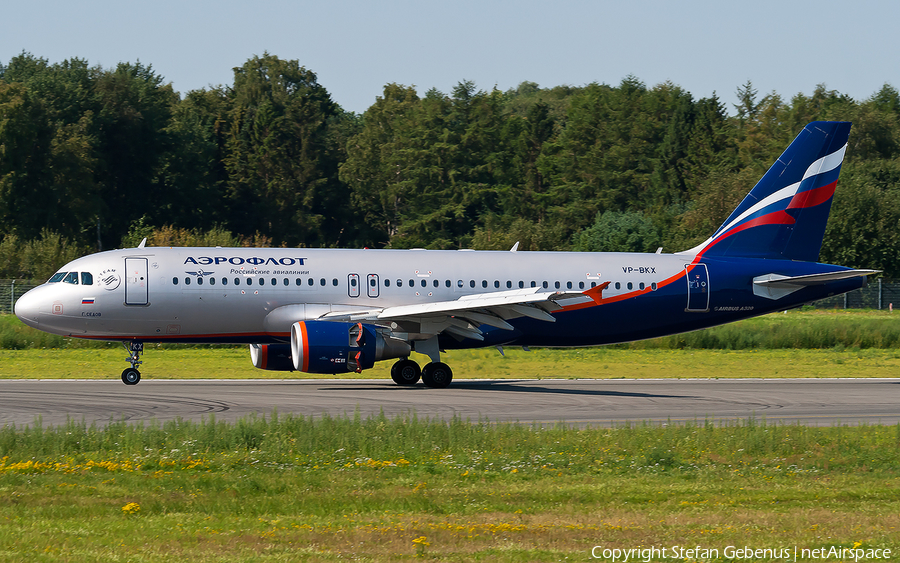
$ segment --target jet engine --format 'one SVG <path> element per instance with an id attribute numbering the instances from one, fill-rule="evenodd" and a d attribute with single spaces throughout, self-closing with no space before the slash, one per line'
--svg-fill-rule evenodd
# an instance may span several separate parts
<path id="1" fill-rule="evenodd" d="M 255 368 L 276 371 L 293 371 L 294 369 L 291 357 L 291 348 L 290 344 L 250 344 L 250 352 L 251 360 Z"/>
<path id="2" fill-rule="evenodd" d="M 411 348 L 406 341 L 393 337 L 388 329 L 381 327 L 359 323 L 313 321 L 298 321 L 292 325 L 290 343 L 292 360 L 294 369 L 309 373 L 335 374 L 345 372 L 360 372 L 373 366 L 375 361 L 409 356 Z"/>

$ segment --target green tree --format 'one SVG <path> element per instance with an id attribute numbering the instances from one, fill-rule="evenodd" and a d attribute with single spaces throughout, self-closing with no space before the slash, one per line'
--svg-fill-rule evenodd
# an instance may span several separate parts
<path id="1" fill-rule="evenodd" d="M 400 159 L 402 148 L 401 142 L 411 121 L 411 114 L 418 109 L 419 98 L 414 88 L 391 83 L 385 86 L 383 92 L 362 116 L 360 131 L 347 142 L 347 157 L 340 167 L 340 179 L 350 187 L 355 220 L 368 227 L 368 231 L 364 237 L 366 246 L 385 246 L 398 235 L 401 221 L 401 210 L 407 198 L 404 188 L 408 186 L 402 179 L 403 172 Z"/>
<path id="2" fill-rule="evenodd" d="M 16 214 L 6 228 L 30 239 L 47 226 L 67 237 L 76 237 L 83 241 L 93 240 L 98 222 L 102 225 L 108 243 L 117 242 L 131 220 L 146 213 L 158 204 L 165 204 L 166 194 L 161 189 L 160 163 L 162 155 L 171 150 L 166 132 L 176 95 L 151 68 L 143 65 L 122 63 L 115 70 L 91 69 L 83 59 L 73 59 L 51 65 L 44 59 L 24 53 L 12 59 L 4 69 L 1 85 L 7 89 L 4 112 L 7 132 L 13 131 L 22 118 L 30 122 L 30 131 L 20 129 L 8 139 L 6 156 L 5 190 L 0 207 Z M 29 155 L 16 162 L 17 155 Z"/>
<path id="3" fill-rule="evenodd" d="M 734 106 L 737 113 L 738 122 L 741 124 L 747 120 L 751 120 L 755 118 L 759 110 L 759 106 L 757 100 L 758 91 L 753 87 L 751 79 L 737 89 L 736 93 L 739 103 Z"/>
<path id="4" fill-rule="evenodd" d="M 63 265 L 89 252 L 88 248 L 79 244 L 48 229 L 44 229 L 38 236 L 30 240 L 22 240 L 14 234 L 8 234 L 0 240 L 0 277 L 7 278 L 46 280 Z"/>
<path id="5" fill-rule="evenodd" d="M 318 83 L 316 75 L 294 60 L 284 60 L 265 53 L 247 61 L 243 66 L 234 69 L 236 82 L 229 94 L 232 105 L 228 115 L 228 128 L 224 164 L 228 175 L 227 186 L 231 209 L 229 223 L 242 233 L 260 232 L 293 245 L 332 246 L 342 244 L 342 233 L 349 219 L 343 211 L 349 201 L 349 193 L 337 178 L 338 162 L 329 150 L 328 123 L 339 111 L 325 88 Z"/>
<path id="6" fill-rule="evenodd" d="M 171 207 L 172 192 L 166 189 L 162 172 L 166 155 L 174 149 L 168 129 L 178 96 L 151 67 L 138 63 L 119 63 L 114 70 L 97 70 L 93 85 L 99 106 L 96 116 L 100 167 L 97 174 L 100 193 L 106 207 L 101 217 L 107 245 L 116 244 L 127 229 L 131 221 L 155 210 Z"/>
<path id="7" fill-rule="evenodd" d="M 224 165 L 227 123 L 227 117 L 231 105 L 224 88 L 215 88 L 190 92 L 173 108 L 172 117 L 165 130 L 172 150 L 163 152 L 160 168 L 159 198 L 152 207 L 146 209 L 146 219 L 155 224 L 168 224 L 184 228 L 208 228 L 226 222 L 229 216 L 227 194 L 227 173 Z"/>
<path id="8" fill-rule="evenodd" d="M 546 199 L 549 186 L 548 181 L 539 165 L 544 145 L 553 137 L 556 123 L 550 113 L 550 106 L 541 99 L 529 107 L 523 120 L 514 115 L 509 116 L 505 122 L 503 135 L 512 142 L 511 161 L 512 169 L 499 195 L 501 199 L 500 207 L 503 214 L 534 221 L 542 221 L 547 207 Z"/>
<path id="9" fill-rule="evenodd" d="M 97 164 L 96 139 L 88 89 L 86 63 L 77 59 L 50 66 L 46 60 L 23 54 L 13 58 L 0 81 L 0 143 L 0 216 L 3 226 L 0 231 L 15 232 L 26 238 L 33 238 L 49 226 L 68 237 L 77 237 L 93 224 L 98 208 L 102 207 L 94 174 Z"/>
<path id="10" fill-rule="evenodd" d="M 681 201 L 685 190 L 684 171 L 684 153 L 693 112 L 689 94 L 670 84 L 662 84 L 650 90 L 635 77 L 628 77 L 617 87 L 592 84 L 572 98 L 564 127 L 558 137 L 546 144 L 539 166 L 551 185 L 546 200 L 551 219 L 563 223 L 574 232 L 589 225 L 597 214 L 605 211 L 646 210 L 661 209 L 674 201 Z"/>
<path id="11" fill-rule="evenodd" d="M 433 90 L 420 100 L 411 88 L 388 84 L 382 97 L 362 116 L 362 130 L 348 144 L 348 159 L 342 169 L 342 178 L 350 185 L 357 209 L 367 218 L 375 221 L 386 242 L 395 247 L 419 246 L 441 248 L 466 247 L 480 218 L 498 210 L 498 193 L 514 174 L 515 166 L 510 157 L 513 147 L 510 137 L 505 134 L 504 95 L 497 91 L 488 93 L 476 90 L 473 83 L 463 81 L 455 87 L 450 97 Z"/>
<path id="12" fill-rule="evenodd" d="M 900 277 L 900 178 L 900 164 L 895 160 L 845 163 L 834 199 L 820 257 L 821 261 L 860 268 L 871 268 L 883 270 L 886 277 Z"/>
<path id="13" fill-rule="evenodd" d="M 588 252 L 653 252 L 659 247 L 660 237 L 658 232 L 652 221 L 640 212 L 627 211 L 623 212 L 613 211 L 608 211 L 598 214 L 593 224 L 576 235 L 574 239 L 573 250 Z"/>
<path id="14" fill-rule="evenodd" d="M 0 223 L 8 234 L 17 232 L 26 237 L 33 236 L 50 218 L 44 213 L 45 205 L 52 204 L 47 187 L 49 183 L 47 162 L 54 133 L 48 120 L 44 106 L 23 84 L 0 84 Z"/>

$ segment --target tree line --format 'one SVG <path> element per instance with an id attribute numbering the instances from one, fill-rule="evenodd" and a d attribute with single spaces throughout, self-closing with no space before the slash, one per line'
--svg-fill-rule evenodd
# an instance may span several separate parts
<path id="1" fill-rule="evenodd" d="M 36 255 L 63 257 L 132 244 L 148 235 L 151 244 L 223 243 L 323 247 L 460 248 L 507 249 L 519 240 L 521 250 L 676 251 L 692 247 L 713 232 L 806 123 L 820 119 L 853 121 L 850 143 L 820 259 L 849 266 L 883 269 L 888 276 L 900 277 L 900 93 L 888 84 L 862 102 L 822 86 L 787 100 L 775 93 L 760 96 L 749 81 L 737 89 L 739 103 L 730 111 L 717 96 L 698 99 L 671 82 L 649 87 L 631 75 L 617 85 L 597 84 L 543 88 L 527 81 L 508 91 L 481 90 L 464 80 L 446 94 L 432 88 L 421 97 L 413 87 L 390 83 L 361 116 L 341 109 L 310 69 L 265 52 L 234 69 L 234 84 L 177 94 L 151 66 L 126 62 L 105 70 L 76 57 L 56 64 L 25 52 L 0 65 L 0 277 L 45 277 L 55 266 Z"/>

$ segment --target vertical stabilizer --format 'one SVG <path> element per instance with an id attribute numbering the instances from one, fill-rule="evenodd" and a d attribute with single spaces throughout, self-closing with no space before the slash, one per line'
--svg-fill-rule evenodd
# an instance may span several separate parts
<path id="1" fill-rule="evenodd" d="M 846 149 L 851 124 L 847 122 L 812 122 L 806 126 L 712 237 L 689 252 L 704 256 L 750 257 L 807 261 L 817 261 L 839 173 Z"/>

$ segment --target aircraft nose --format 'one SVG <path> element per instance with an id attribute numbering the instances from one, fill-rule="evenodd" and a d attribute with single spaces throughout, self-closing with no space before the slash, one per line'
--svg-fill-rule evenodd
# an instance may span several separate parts
<path id="1" fill-rule="evenodd" d="M 30 290 L 20 297 L 19 297 L 14 306 L 14 313 L 21 321 L 27 325 L 37 328 L 39 324 L 38 317 L 40 306 L 40 299 L 34 290 Z"/>

